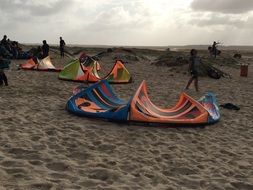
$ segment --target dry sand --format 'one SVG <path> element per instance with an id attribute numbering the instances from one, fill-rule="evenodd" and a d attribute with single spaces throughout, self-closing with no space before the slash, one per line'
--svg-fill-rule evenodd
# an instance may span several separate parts
<path id="1" fill-rule="evenodd" d="M 217 190 L 221 189 L 232 190 L 253 190 L 253 182 L 253 76 L 252 52 L 248 57 L 249 65 L 249 76 L 245 78 L 239 76 L 239 68 L 221 67 L 232 75 L 232 79 L 223 78 L 216 80 L 205 77 L 200 78 L 200 92 L 196 93 L 192 86 L 188 93 L 197 99 L 203 95 L 205 91 L 213 91 L 216 95 L 219 103 L 231 102 L 239 106 L 242 110 L 238 111 L 221 109 L 221 121 L 214 125 L 201 128 L 162 128 L 156 125 L 148 126 L 116 123 L 74 116 L 65 110 L 66 101 L 71 96 L 72 90 L 79 83 L 57 80 L 57 73 L 16 70 L 16 65 L 24 62 L 24 60 L 12 60 L 11 69 L 6 71 L 9 81 L 9 87 L 0 87 L 0 189 L 60 189 L 160 189 L 200 189 Z M 138 62 L 129 62 L 126 66 L 134 78 L 134 83 L 112 86 L 120 98 L 127 100 L 132 96 L 143 78 L 147 81 L 150 98 L 158 105 L 164 107 L 172 106 L 177 100 L 189 77 L 184 70 L 177 72 L 168 67 L 158 67 L 150 64 L 149 60 Z M 100 61 L 104 76 L 110 70 L 114 61 L 108 58 Z M 70 58 L 60 59 L 58 55 L 51 53 L 52 61 L 56 66 L 64 66 Z"/>

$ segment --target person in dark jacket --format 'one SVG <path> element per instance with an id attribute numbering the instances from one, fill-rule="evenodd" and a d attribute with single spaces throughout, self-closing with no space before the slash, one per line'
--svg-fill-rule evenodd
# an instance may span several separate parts
<path id="1" fill-rule="evenodd" d="M 212 47 L 212 51 L 215 58 L 217 58 L 215 57 L 219 54 L 219 50 L 217 48 L 217 44 L 218 46 L 219 42 L 214 41 Z"/>
<path id="2" fill-rule="evenodd" d="M 4 35 L 2 40 L 1 41 L 1 46 L 2 44 L 5 48 L 8 44 L 7 37 L 8 36 Z"/>
<path id="3" fill-rule="evenodd" d="M 49 54 L 49 48 L 50 48 L 46 41 L 47 40 L 43 40 L 42 51 L 42 57 L 44 58 L 48 56 Z"/>
<path id="4" fill-rule="evenodd" d="M 62 37 L 60 37 L 60 52 L 62 59 L 64 56 L 64 50 L 65 44 L 66 46 L 64 39 L 63 41 Z"/>
<path id="5" fill-rule="evenodd" d="M 4 85 L 3 84 L 4 81 L 5 86 L 8 86 L 8 80 L 4 72 L 4 69 L 9 68 L 10 61 L 9 60 L 5 60 L 2 55 L 1 53 L 0 56 L 0 86 Z"/>
<path id="6" fill-rule="evenodd" d="M 4 54 L 8 54 L 8 56 L 12 56 L 10 55 L 11 53 L 11 47 L 10 40 L 6 38 L 8 37 L 5 35 L 4 35 L 2 40 L 0 41 L 0 45 L 3 46 L 1 47 L 5 49 L 1 51 L 3 51 L 8 52 Z"/>

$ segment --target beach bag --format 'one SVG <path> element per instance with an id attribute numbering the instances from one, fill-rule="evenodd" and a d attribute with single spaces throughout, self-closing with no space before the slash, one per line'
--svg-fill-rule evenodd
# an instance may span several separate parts
<path id="1" fill-rule="evenodd" d="M 208 71 L 208 76 L 211 78 L 216 79 L 220 79 L 221 78 L 221 74 L 214 69 L 210 68 Z"/>
<path id="2" fill-rule="evenodd" d="M 226 104 L 221 104 L 220 107 L 222 107 L 226 109 L 235 110 L 239 110 L 241 109 L 237 106 L 231 103 L 224 103 Z"/>

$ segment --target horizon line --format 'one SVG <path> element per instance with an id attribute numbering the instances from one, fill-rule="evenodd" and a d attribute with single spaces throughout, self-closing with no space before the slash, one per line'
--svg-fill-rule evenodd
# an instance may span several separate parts
<path id="1" fill-rule="evenodd" d="M 195 44 L 177 45 L 124 45 L 106 44 L 88 44 L 70 43 L 65 46 L 80 46 L 97 47 L 105 46 L 112 47 L 114 46 L 119 47 L 179 47 L 196 46 L 212 46 L 209 44 Z M 253 47 L 253 45 L 241 45 L 243 44 L 237 45 L 222 45 L 221 43 L 220 47 Z M 39 45 L 43 43 L 32 42 L 32 43 L 27 42 L 23 42 L 19 44 L 30 45 Z M 58 46 L 60 44 L 56 43 L 48 43 L 50 44 L 54 46 L 54 45 Z"/>

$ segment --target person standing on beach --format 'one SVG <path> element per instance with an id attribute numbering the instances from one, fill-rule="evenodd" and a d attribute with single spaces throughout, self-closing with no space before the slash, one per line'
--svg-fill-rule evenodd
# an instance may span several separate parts
<path id="1" fill-rule="evenodd" d="M 7 41 L 7 37 L 8 36 L 4 35 L 2 41 L 1 39 L 0 45 L 3 46 L 8 53 L 11 54 L 11 46 L 9 38 Z"/>
<path id="2" fill-rule="evenodd" d="M 4 35 L 2 40 L 1 41 L 1 46 L 2 44 L 5 48 L 8 44 L 7 37 L 8 36 Z"/>
<path id="3" fill-rule="evenodd" d="M 188 90 L 190 85 L 194 81 L 195 90 L 198 92 L 199 88 L 198 90 L 198 77 L 201 61 L 199 57 L 197 55 L 197 51 L 196 49 L 192 49 L 190 52 L 190 58 L 189 69 L 191 76 L 191 77 L 188 82 L 186 88 L 185 86 L 185 90 Z"/>
<path id="4" fill-rule="evenodd" d="M 8 81 L 6 76 L 4 72 L 4 69 L 9 68 L 10 61 L 3 58 L 2 54 L 0 54 L 0 86 L 4 85 L 3 84 L 4 81 L 5 86 L 8 86 Z"/>
<path id="5" fill-rule="evenodd" d="M 0 68 L 0 86 L 4 85 L 3 84 L 4 81 L 5 86 L 8 86 L 8 81 L 3 69 Z"/>
<path id="6" fill-rule="evenodd" d="M 212 52 L 213 52 L 215 59 L 218 53 L 217 46 L 219 43 L 218 41 L 218 43 L 215 41 L 214 40 L 212 47 Z"/>
<path id="7" fill-rule="evenodd" d="M 64 39 L 63 41 L 62 37 L 60 37 L 60 50 L 61 58 L 65 57 L 64 56 L 64 50 L 65 44 L 66 46 Z"/>
<path id="8" fill-rule="evenodd" d="M 42 58 L 44 58 L 48 56 L 49 54 L 49 46 L 46 41 L 47 40 L 43 40 L 42 51 Z"/>

